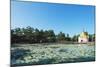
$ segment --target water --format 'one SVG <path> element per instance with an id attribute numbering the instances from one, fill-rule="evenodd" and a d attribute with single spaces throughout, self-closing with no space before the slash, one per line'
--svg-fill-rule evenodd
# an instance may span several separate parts
<path id="1" fill-rule="evenodd" d="M 10 64 L 15 65 L 13 64 L 18 65 L 30 65 L 43 64 L 47 64 L 62 63 L 68 63 L 77 62 L 81 62 L 94 61 L 95 59 L 95 45 L 79 44 L 51 44 L 47 45 L 35 44 L 36 45 L 32 44 L 34 45 L 30 44 L 26 44 L 28 45 L 19 46 L 10 48 L 12 49 L 11 53 L 12 52 L 11 56 L 12 55 L 11 61 L 14 61 Z"/>

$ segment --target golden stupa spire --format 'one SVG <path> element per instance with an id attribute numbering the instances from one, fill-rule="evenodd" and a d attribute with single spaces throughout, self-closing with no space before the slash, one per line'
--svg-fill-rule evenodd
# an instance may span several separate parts
<path id="1" fill-rule="evenodd" d="M 86 32 L 84 28 L 83 29 L 83 30 L 81 34 L 80 33 L 80 37 L 85 38 L 89 37 L 88 36 L 88 33 Z"/>

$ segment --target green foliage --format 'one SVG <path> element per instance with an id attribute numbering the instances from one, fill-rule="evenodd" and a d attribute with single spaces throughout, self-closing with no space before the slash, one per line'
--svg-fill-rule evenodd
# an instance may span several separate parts
<path id="1" fill-rule="evenodd" d="M 49 43 L 50 41 L 50 43 L 58 41 L 63 41 L 71 39 L 70 38 L 68 33 L 68 36 L 66 37 L 64 33 L 61 32 L 57 35 L 56 36 L 53 30 L 40 30 L 36 28 L 36 29 L 33 28 L 29 26 L 25 28 L 16 28 L 11 30 L 11 43 Z"/>
<path id="2" fill-rule="evenodd" d="M 57 35 L 57 40 L 59 41 L 66 40 L 65 34 L 61 32 Z"/>
<path id="3" fill-rule="evenodd" d="M 89 34 L 89 41 L 95 41 L 95 34 Z"/>
<path id="4" fill-rule="evenodd" d="M 11 32 L 11 39 L 12 43 L 38 43 L 51 42 L 55 42 L 56 40 L 55 34 L 53 30 L 44 31 L 42 30 L 38 30 L 37 28 L 35 29 L 29 26 L 25 28 L 20 28 L 12 29 Z"/>
<path id="5" fill-rule="evenodd" d="M 65 43 L 69 41 L 70 42 L 77 42 L 78 40 L 79 35 L 74 35 L 72 38 L 68 35 L 70 34 L 66 34 L 62 32 L 60 32 L 57 34 L 55 34 L 53 30 L 41 30 L 43 29 L 40 30 L 36 28 L 36 29 L 33 28 L 29 26 L 25 28 L 19 28 L 11 29 L 11 43 L 48 43 L 59 42 L 63 42 L 61 43 L 65 42 Z M 95 34 L 89 34 L 89 41 L 95 41 Z"/>
<path id="6" fill-rule="evenodd" d="M 72 39 L 72 41 L 73 41 L 77 42 L 78 40 L 79 35 L 74 35 Z"/>

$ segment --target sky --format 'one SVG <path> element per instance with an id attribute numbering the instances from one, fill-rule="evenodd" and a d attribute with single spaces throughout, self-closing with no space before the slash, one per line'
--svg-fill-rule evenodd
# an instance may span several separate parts
<path id="1" fill-rule="evenodd" d="M 91 5 L 85 6 L 87 5 L 80 5 L 68 4 L 64 4 L 50 3 L 36 2 L 32 2 L 16 1 L 11 1 L 11 28 L 13 29 L 18 27 L 22 28 L 23 27 L 32 26 L 30 27 L 46 30 L 50 30 L 52 29 L 57 34 L 60 32 L 64 32 L 66 35 L 67 33 L 71 36 L 76 35 L 82 32 L 83 30 L 83 29 L 89 33 L 90 34 L 96 33 L 95 32 L 95 6 L 89 6 Z"/>

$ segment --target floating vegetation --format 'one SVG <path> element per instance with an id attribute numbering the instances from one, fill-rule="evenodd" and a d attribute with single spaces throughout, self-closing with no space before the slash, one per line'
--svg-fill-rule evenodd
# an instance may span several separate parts
<path id="1" fill-rule="evenodd" d="M 11 49 L 11 65 L 29 65 L 44 64 L 49 64 L 60 63 L 64 63 L 77 62 L 94 61 L 95 59 L 95 47 L 94 45 L 90 46 L 85 44 L 83 45 L 78 46 L 80 45 L 74 45 L 70 44 L 70 45 L 63 44 L 61 45 L 48 45 L 42 46 L 44 45 L 40 46 L 36 46 L 32 45 L 24 46 L 26 45 L 19 47 L 21 46 L 13 47 Z"/>

